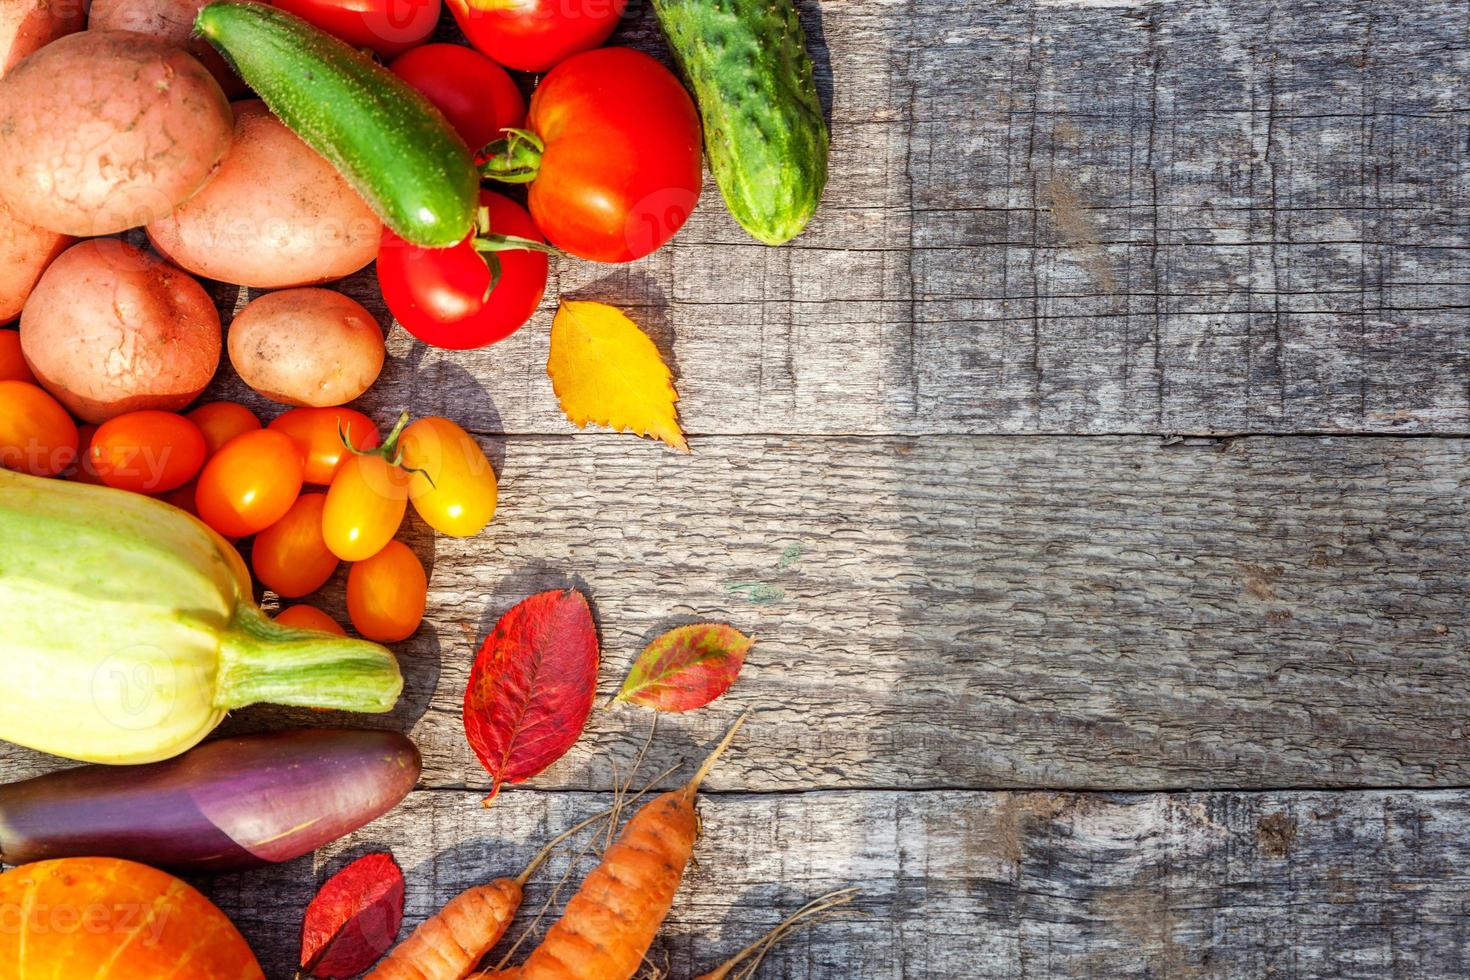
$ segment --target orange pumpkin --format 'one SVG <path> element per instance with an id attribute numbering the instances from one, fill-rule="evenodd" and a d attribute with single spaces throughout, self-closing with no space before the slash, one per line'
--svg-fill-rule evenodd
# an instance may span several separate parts
<path id="1" fill-rule="evenodd" d="M 0 977 L 55 977 L 115 980 L 165 976 L 180 980 L 264 980 L 261 968 L 238 930 L 206 897 L 184 882 L 164 872 L 131 861 L 103 858 L 69 858 L 35 863 L 0 874 Z"/>

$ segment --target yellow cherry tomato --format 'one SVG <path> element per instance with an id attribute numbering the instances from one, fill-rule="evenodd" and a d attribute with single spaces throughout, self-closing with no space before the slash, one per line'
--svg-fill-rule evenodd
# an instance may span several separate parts
<path id="1" fill-rule="evenodd" d="M 345 561 L 362 561 L 380 552 L 398 531 L 407 507 L 409 478 L 408 472 L 378 455 L 350 455 L 340 463 L 327 492 L 323 514 L 323 538 L 333 554 Z"/>
<path id="2" fill-rule="evenodd" d="M 498 496 L 498 486 L 495 472 L 477 442 L 461 427 L 446 418 L 430 417 L 416 421 L 404 430 L 399 442 L 402 453 L 402 465 L 413 473 L 409 486 L 409 495 L 415 509 L 427 524 L 445 535 L 464 537 L 476 534 L 488 524 L 495 512 Z"/>
<path id="3" fill-rule="evenodd" d="M 339 560 L 327 547 L 322 534 L 322 516 L 326 499 L 324 494 L 312 493 L 300 496 L 283 518 L 258 534 L 252 548 L 252 563 L 257 579 L 265 586 L 284 598 L 296 598 L 314 592 L 327 582 L 338 566 Z"/>
<path id="4" fill-rule="evenodd" d="M 76 461 L 78 447 L 78 427 L 58 401 L 39 386 L 17 380 L 0 381 L 0 467 L 44 477 L 60 474 Z"/>
<path id="5" fill-rule="evenodd" d="M 317 608 L 307 604 L 299 604 L 283 610 L 274 618 L 277 623 L 299 629 L 314 630 L 341 636 L 346 636 L 346 630 L 328 615 Z"/>
<path id="6" fill-rule="evenodd" d="M 381 643 L 395 642 L 407 638 L 418 628 L 426 607 L 427 579 L 423 566 L 410 548 L 398 541 L 390 541 L 380 552 L 353 565 L 348 575 L 347 602 L 349 616 L 354 627 L 363 637 Z"/>

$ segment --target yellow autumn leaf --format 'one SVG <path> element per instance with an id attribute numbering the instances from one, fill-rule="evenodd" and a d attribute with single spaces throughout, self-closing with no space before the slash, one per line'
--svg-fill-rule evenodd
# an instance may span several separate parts
<path id="1" fill-rule="evenodd" d="M 563 300 L 552 324 L 547 372 L 565 415 L 580 428 L 592 423 L 655 438 L 683 452 L 690 451 L 677 417 L 677 396 L 670 373 L 653 341 L 622 312 L 611 306 L 597 302 Z"/>

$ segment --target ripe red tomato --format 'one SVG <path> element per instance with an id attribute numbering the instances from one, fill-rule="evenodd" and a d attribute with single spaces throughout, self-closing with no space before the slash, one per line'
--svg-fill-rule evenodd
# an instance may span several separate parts
<path id="1" fill-rule="evenodd" d="M 88 448 L 88 455 L 94 469 L 107 486 L 139 493 L 163 493 L 181 487 L 198 473 L 206 457 L 205 439 L 198 426 L 188 418 L 167 411 L 144 410 L 117 416 L 102 424 L 93 435 Z"/>
<path id="2" fill-rule="evenodd" d="M 628 48 L 606 48 L 578 54 L 551 70 L 533 94 L 526 128 L 537 135 L 543 147 L 520 141 L 517 148 L 490 161 L 487 172 L 534 173 L 528 199 L 531 216 L 551 244 L 581 258 L 611 263 L 639 259 L 665 244 L 685 222 L 697 202 L 702 185 L 701 128 L 695 105 L 679 80 L 652 57 Z"/>
<path id="3" fill-rule="evenodd" d="M 235 437 L 207 462 L 197 481 L 195 502 L 200 519 L 226 537 L 244 537 L 266 529 L 284 517 L 298 498 L 302 484 L 302 463 L 299 450 L 294 441 L 281 432 L 258 429 Z"/>
<path id="4" fill-rule="evenodd" d="M 502 277 L 486 298 L 492 276 L 483 256 L 476 251 L 471 237 L 449 249 L 425 249 L 413 246 L 386 229 L 377 262 L 377 273 L 384 300 L 395 319 L 420 340 L 440 348 L 461 350 L 483 347 L 507 337 L 530 319 L 539 305 L 547 285 L 547 255 L 527 249 L 495 252 L 501 266 Z M 544 239 L 524 209 L 510 200 L 491 191 L 481 191 L 481 205 L 488 209 L 490 233 L 519 236 L 544 243 Z"/>
<path id="5" fill-rule="evenodd" d="M 440 15 L 442 0 L 272 0 L 273 5 L 297 16 L 357 48 L 369 48 L 385 58 L 391 58 L 424 42 L 434 30 Z"/>
<path id="6" fill-rule="evenodd" d="M 409 51 L 392 62 L 389 69 L 420 92 L 439 108 L 472 150 L 476 151 L 501 137 L 503 128 L 523 126 L 527 105 L 518 87 L 503 68 L 473 49 L 457 44 L 428 44 Z"/>
<path id="7" fill-rule="evenodd" d="M 595 48 L 604 43 L 614 30 L 627 5 L 627 0 L 448 0 L 451 11 L 470 42 L 499 63 L 515 69 L 532 72 L 544 72 L 574 54 Z"/>

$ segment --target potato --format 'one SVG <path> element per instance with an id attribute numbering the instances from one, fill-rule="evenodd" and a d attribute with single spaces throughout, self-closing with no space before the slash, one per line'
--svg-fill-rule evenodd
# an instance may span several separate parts
<path id="1" fill-rule="evenodd" d="M 20 220 L 52 231 L 82 237 L 110 234 L 165 216 L 202 186 L 229 147 L 233 123 L 227 100 L 209 72 L 186 52 L 157 39 L 131 32 L 87 31 L 61 38 L 25 60 L 0 81 L 0 195 Z"/>
<path id="2" fill-rule="evenodd" d="M 0 201 L 0 325 L 16 318 L 43 272 L 59 254 L 73 242 L 72 238 L 29 225 L 16 219 Z"/>
<path id="3" fill-rule="evenodd" d="M 381 221 L 327 160 L 305 144 L 257 100 L 234 103 L 235 121 L 233 143 L 219 170 L 208 184 L 175 212 L 148 225 L 147 231 L 156 249 L 178 265 L 201 276 L 250 287 L 275 288 L 319 283 L 347 276 L 374 260 L 382 235 Z"/>
<path id="4" fill-rule="evenodd" d="M 73 245 L 45 271 L 21 314 L 20 335 L 23 354 L 42 385 L 74 414 L 88 422 L 99 423 L 123 413 L 146 409 L 179 410 L 195 399 L 211 379 L 219 363 L 222 336 L 218 311 L 201 285 L 182 271 L 117 239 L 97 239 Z"/>
<path id="5" fill-rule="evenodd" d="M 83 29 L 87 16 L 85 0 L 0 0 L 0 78 L 26 57 L 60 37 Z"/>
<path id="6" fill-rule="evenodd" d="M 342 294 L 319 288 L 297 288 L 267 294 L 250 302 L 235 318 L 228 333 L 229 358 L 244 382 L 267 398 L 290 405 L 322 407 L 341 405 L 358 397 L 376 381 L 384 362 L 384 340 L 377 322 L 361 304 Z"/>
<path id="7" fill-rule="evenodd" d="M 199 11 L 209 0 L 92 0 L 87 22 L 89 31 L 124 30 L 147 34 L 188 51 L 211 72 L 227 94 L 244 92 L 247 88 L 215 49 L 206 40 L 193 36 L 193 23 Z"/>

